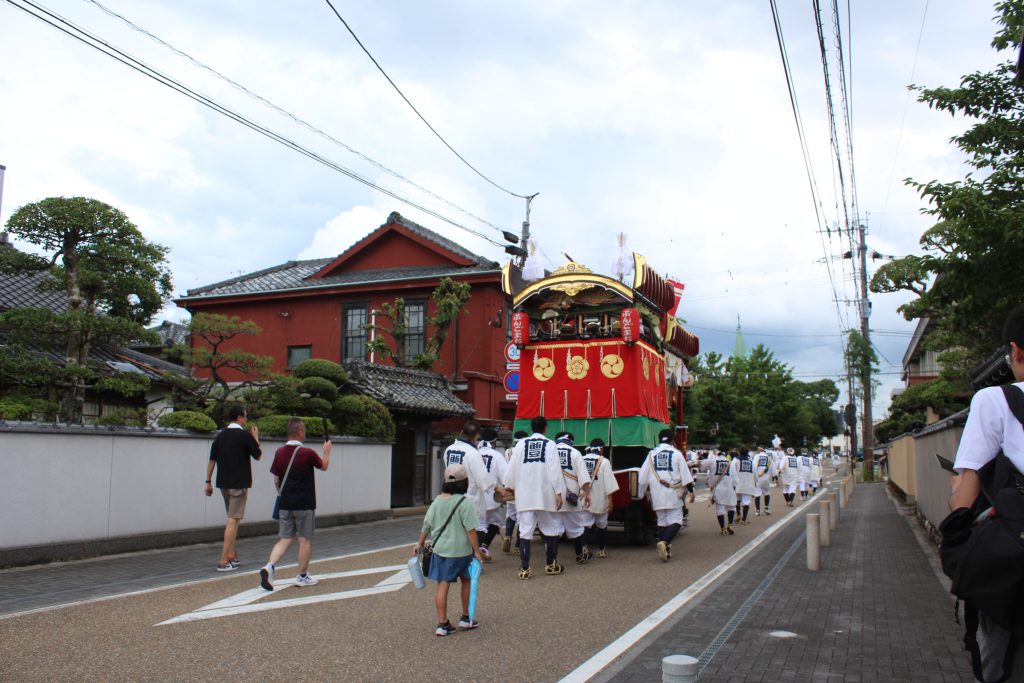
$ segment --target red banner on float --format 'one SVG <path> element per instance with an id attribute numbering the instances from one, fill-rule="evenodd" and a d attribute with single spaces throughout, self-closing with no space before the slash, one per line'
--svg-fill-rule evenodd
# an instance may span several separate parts
<path id="1" fill-rule="evenodd" d="M 516 312 L 511 317 L 511 342 L 515 345 L 521 347 L 527 344 L 529 337 L 529 317 L 527 313 L 523 312 Z"/>
<path id="2" fill-rule="evenodd" d="M 549 419 L 577 419 L 643 416 L 667 423 L 669 418 L 664 361 L 660 354 L 643 341 L 629 346 L 621 341 L 596 340 L 573 342 L 541 342 L 530 344 L 524 349 L 521 362 L 519 401 L 516 415 L 517 419 L 530 418 L 542 415 Z"/>
<path id="3" fill-rule="evenodd" d="M 627 308 L 622 310 L 621 315 L 621 330 L 623 341 L 628 344 L 638 341 L 640 337 L 640 315 L 638 310 L 634 308 Z"/>

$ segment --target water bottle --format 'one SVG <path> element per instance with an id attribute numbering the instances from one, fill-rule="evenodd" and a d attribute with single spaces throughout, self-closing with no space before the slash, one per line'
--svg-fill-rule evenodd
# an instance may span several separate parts
<path id="1" fill-rule="evenodd" d="M 420 555 L 415 555 L 407 561 L 407 566 L 415 588 L 417 589 L 421 589 L 425 587 L 426 583 L 420 562 Z"/>

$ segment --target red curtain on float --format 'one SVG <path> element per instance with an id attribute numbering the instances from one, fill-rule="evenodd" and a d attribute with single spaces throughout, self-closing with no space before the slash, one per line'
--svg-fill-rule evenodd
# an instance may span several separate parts
<path id="1" fill-rule="evenodd" d="M 517 407 L 517 419 L 530 418 L 542 415 L 548 419 L 576 419 L 643 416 L 665 423 L 669 421 L 664 362 L 660 355 L 643 341 L 629 346 L 621 341 L 593 340 L 573 342 L 541 342 L 528 344 L 521 355 L 520 386 Z"/>

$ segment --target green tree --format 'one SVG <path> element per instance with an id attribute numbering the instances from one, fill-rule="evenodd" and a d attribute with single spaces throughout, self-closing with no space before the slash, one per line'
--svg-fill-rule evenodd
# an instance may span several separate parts
<path id="1" fill-rule="evenodd" d="M 902 434 L 920 429 L 926 424 L 927 412 L 930 407 L 939 418 L 944 418 L 967 406 L 962 398 L 963 394 L 957 387 L 948 380 L 940 377 L 939 379 L 911 385 L 895 396 L 890 404 L 888 416 L 876 425 L 875 430 L 876 439 L 880 443 L 889 441 Z"/>
<path id="2" fill-rule="evenodd" d="M 34 246 L 42 254 L 31 254 L 12 249 L 0 250 L 0 271 L 13 276 L 47 272 L 39 286 L 42 290 L 63 293 L 67 308 L 60 313 L 47 309 L 17 309 L 3 313 L 0 323 L 14 350 L 7 353 L 22 354 L 23 361 L 30 356 L 29 347 L 62 350 L 65 366 L 52 372 L 52 379 L 60 395 L 60 417 L 68 422 L 81 422 L 86 385 L 97 376 L 88 366 L 89 350 L 101 343 L 121 344 L 150 337 L 144 327 L 160 309 L 171 292 L 171 278 L 166 260 L 167 248 L 149 242 L 123 212 L 103 202 L 83 197 L 54 197 L 21 207 L 8 219 L 7 228 L 15 237 Z"/>
<path id="3" fill-rule="evenodd" d="M 367 325 L 367 329 L 374 329 L 374 338 L 368 345 L 369 350 L 391 360 L 397 367 L 411 367 L 424 370 L 433 370 L 440 356 L 440 351 L 449 334 L 451 325 L 465 308 L 471 295 L 471 286 L 467 283 L 459 283 L 448 277 L 442 279 L 431 295 L 435 308 L 434 314 L 426 319 L 425 324 L 433 330 L 422 352 L 411 358 L 407 350 L 408 322 L 404 299 L 396 298 L 393 303 L 382 303 L 382 315 L 388 325 Z M 390 344 L 384 335 L 391 338 Z"/>
<path id="4" fill-rule="evenodd" d="M 1001 343 L 1000 330 L 1008 311 L 1021 302 L 1024 281 L 1024 183 L 1024 88 L 1014 82 L 1017 57 L 1024 24 L 1024 1 L 1006 0 L 995 4 L 998 29 L 991 45 L 1004 60 L 990 71 L 963 76 L 958 87 L 927 88 L 913 85 L 919 100 L 934 109 L 971 120 L 970 128 L 950 141 L 966 155 L 970 170 L 962 180 L 920 182 L 908 178 L 906 182 L 918 191 L 929 207 L 923 210 L 937 222 L 921 236 L 922 255 L 910 255 L 882 266 L 872 278 L 871 287 L 875 293 L 910 291 L 917 297 L 898 309 L 908 320 L 930 316 L 937 326 L 926 343 L 935 350 L 953 350 L 939 358 L 944 366 L 963 377 L 967 369 L 984 359 Z"/>

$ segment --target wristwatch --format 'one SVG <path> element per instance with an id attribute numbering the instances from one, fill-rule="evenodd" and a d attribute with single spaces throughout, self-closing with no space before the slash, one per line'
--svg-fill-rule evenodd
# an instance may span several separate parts
<path id="1" fill-rule="evenodd" d="M 211 480 L 205 480 L 206 485 L 207 484 L 211 484 Z"/>

